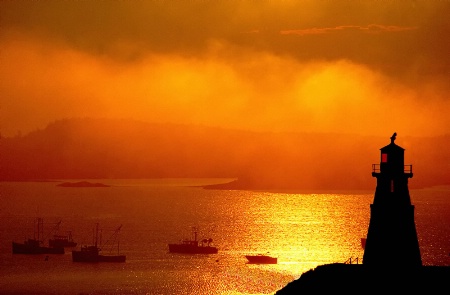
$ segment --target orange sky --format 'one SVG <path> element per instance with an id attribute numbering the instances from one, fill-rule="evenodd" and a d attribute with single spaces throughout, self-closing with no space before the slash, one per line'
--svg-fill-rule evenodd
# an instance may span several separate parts
<path id="1" fill-rule="evenodd" d="M 149 122 L 191 123 L 254 130 L 326 132 L 339 132 L 388 136 L 395 131 L 403 135 L 422 136 L 447 134 L 450 123 L 450 1 L 374 1 L 341 1 L 299 0 L 267 1 L 241 0 L 194 0 L 190 1 L 0 1 L 0 132 L 2 136 L 12 136 L 43 128 L 49 123 L 62 118 L 91 117 L 133 118 Z"/>

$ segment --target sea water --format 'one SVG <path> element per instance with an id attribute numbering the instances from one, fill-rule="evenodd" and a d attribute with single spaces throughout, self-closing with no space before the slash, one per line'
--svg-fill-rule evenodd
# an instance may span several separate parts
<path id="1" fill-rule="evenodd" d="M 360 264 L 364 251 L 361 246 L 361 238 L 366 237 L 370 218 L 370 205 L 373 201 L 374 191 L 342 192 L 273 192 L 234 190 L 211 190 L 202 188 L 203 185 L 228 181 L 223 179 L 180 179 L 112 180 L 94 180 L 111 187 L 57 187 L 61 181 L 35 182 L 0 182 L 0 294 L 273 294 L 306 271 L 322 264 L 351 261 Z M 450 187 L 435 187 L 430 189 L 410 190 L 411 200 L 415 208 L 415 221 L 423 265 L 450 265 Z M 34 236 L 34 221 L 38 216 L 44 219 L 44 239 L 48 242 L 56 223 L 61 221 L 58 231 L 62 234 L 70 231 L 78 246 L 93 244 L 93 230 L 98 222 L 101 232 L 101 242 L 106 252 L 110 234 L 121 225 L 120 243 L 113 248 L 126 256 L 126 263 L 72 263 L 70 247 L 64 255 L 12 255 L 12 241 L 21 242 Z M 168 244 L 192 237 L 192 227 L 197 227 L 199 239 L 212 238 L 214 246 L 219 247 L 219 253 L 211 255 L 188 255 L 168 253 Z M 245 254 L 267 253 L 278 258 L 278 263 L 273 265 L 247 265 Z"/>

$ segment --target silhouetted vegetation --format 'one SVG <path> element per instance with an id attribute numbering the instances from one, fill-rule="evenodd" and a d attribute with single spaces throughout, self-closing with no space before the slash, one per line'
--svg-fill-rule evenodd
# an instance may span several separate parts
<path id="1" fill-rule="evenodd" d="M 378 149 L 388 140 L 393 130 L 387 130 L 385 138 L 347 134 L 281 133 L 267 132 L 254 132 L 192 125 L 152 124 L 131 120 L 87 119 L 65 119 L 51 123 L 45 129 L 32 132 L 23 136 L 1 138 L 0 143 L 0 180 L 91 179 L 118 178 L 147 178 L 210 177 L 239 178 L 240 184 L 250 188 L 273 189 L 285 188 L 312 189 L 374 189 L 376 179 L 370 177 L 372 163 L 379 163 Z M 450 146 L 450 136 L 431 138 L 417 138 L 401 136 L 398 144 L 407 150 L 405 164 L 413 164 L 415 177 L 410 182 L 410 188 L 449 184 L 445 163 L 450 163 L 450 151 L 442 147 Z"/>

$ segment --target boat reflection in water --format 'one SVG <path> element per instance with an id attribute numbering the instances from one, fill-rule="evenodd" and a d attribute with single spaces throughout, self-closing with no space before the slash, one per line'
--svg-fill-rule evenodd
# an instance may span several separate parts
<path id="1" fill-rule="evenodd" d="M 101 254 L 101 249 L 98 245 L 98 233 L 99 231 L 97 222 L 96 227 L 94 241 L 94 245 L 86 246 L 82 246 L 80 250 L 72 250 L 72 258 L 73 262 L 86 262 L 90 263 L 105 262 L 126 262 L 126 256 L 120 254 L 119 247 L 119 243 L 117 242 L 117 255 L 109 255 Z M 113 238 L 117 239 L 118 234 L 121 228 L 121 226 L 114 231 Z"/>
<path id="2" fill-rule="evenodd" d="M 248 255 L 244 256 L 247 258 L 249 264 L 277 264 L 277 258 L 262 254 L 259 254 L 255 255 Z"/>
<path id="3" fill-rule="evenodd" d="M 211 245 L 213 239 L 204 239 L 200 241 L 197 238 L 198 230 L 194 226 L 193 231 L 193 239 L 183 239 L 180 243 L 176 244 L 169 244 L 169 252 L 172 253 L 197 254 L 214 254 L 218 253 L 218 248 Z"/>

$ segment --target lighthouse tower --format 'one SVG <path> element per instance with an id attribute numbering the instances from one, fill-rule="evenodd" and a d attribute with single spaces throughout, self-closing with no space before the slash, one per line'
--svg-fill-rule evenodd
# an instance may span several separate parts
<path id="1" fill-rule="evenodd" d="M 372 176 L 377 178 L 377 184 L 373 204 L 370 205 L 371 213 L 370 220 L 363 258 L 363 264 L 372 267 L 391 265 L 395 265 L 399 267 L 415 267 L 422 266 L 422 262 L 420 252 L 415 225 L 414 216 L 414 207 L 411 203 L 408 186 L 408 179 L 413 177 L 412 169 L 412 165 L 404 165 L 404 149 L 394 143 L 397 134 L 393 133 L 390 144 L 381 149 L 381 160 L 380 164 L 372 164 Z"/>

